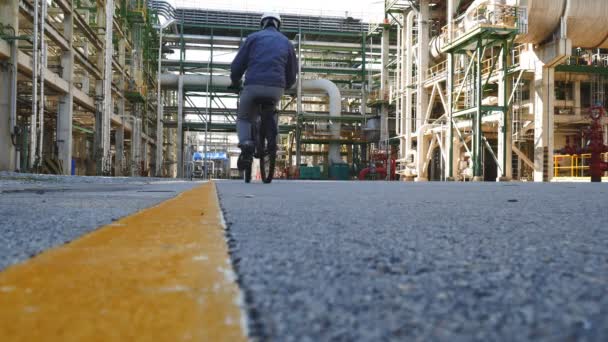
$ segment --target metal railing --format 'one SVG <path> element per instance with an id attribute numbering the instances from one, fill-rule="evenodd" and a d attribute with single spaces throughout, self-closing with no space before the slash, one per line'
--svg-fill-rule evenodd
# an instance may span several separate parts
<path id="1" fill-rule="evenodd" d="M 590 158 L 591 160 L 591 154 L 583 154 L 579 155 L 554 155 L 554 177 L 563 177 L 578 178 L 589 177 L 588 173 L 590 168 L 589 163 Z M 601 155 L 603 161 L 608 161 L 608 152 Z"/>
<path id="2" fill-rule="evenodd" d="M 461 20 L 454 23 L 451 26 L 447 25 L 442 28 L 442 33 L 440 39 L 442 39 L 445 46 L 479 28 L 511 29 L 518 29 L 518 16 L 520 12 L 520 8 L 516 6 L 488 3 L 483 3 L 478 6 L 469 10 L 465 17 Z"/>
<path id="3" fill-rule="evenodd" d="M 431 80 L 435 80 L 437 78 L 441 78 L 446 76 L 447 74 L 447 61 L 444 61 L 431 67 L 427 70 L 427 74 L 426 77 L 427 81 Z"/>

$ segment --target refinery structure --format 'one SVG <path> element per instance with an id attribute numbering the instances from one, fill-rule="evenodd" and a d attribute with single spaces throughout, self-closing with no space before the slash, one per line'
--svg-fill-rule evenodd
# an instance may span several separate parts
<path id="1" fill-rule="evenodd" d="M 297 86 L 287 91 L 280 104 L 278 178 L 438 181 L 493 181 L 524 180 L 541 182 L 590 178 L 591 174 L 607 175 L 608 119 L 605 114 L 608 65 L 608 5 L 607 1 L 559 0 L 385 0 L 383 22 L 373 23 L 349 16 L 319 16 L 283 13 L 283 32 L 294 44 L 300 64 Z M 88 1 L 52 0 L 3 0 L 0 4 L 0 171 L 85 175 L 188 177 L 192 174 L 192 154 L 198 150 L 204 155 L 205 177 L 233 178 L 236 158 L 235 121 L 239 95 L 229 91 L 230 61 L 249 34 L 259 29 L 260 12 L 175 7 L 161 0 Z"/>

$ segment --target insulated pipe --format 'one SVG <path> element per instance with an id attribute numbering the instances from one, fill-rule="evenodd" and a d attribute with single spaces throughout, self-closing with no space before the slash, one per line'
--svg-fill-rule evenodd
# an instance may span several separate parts
<path id="1" fill-rule="evenodd" d="M 408 47 L 412 46 L 413 40 L 413 31 L 415 16 L 415 11 L 410 11 L 407 16 L 406 21 L 406 32 L 405 43 L 407 48 L 406 52 L 405 85 L 405 112 L 403 113 L 405 122 L 405 139 L 406 143 L 405 148 L 405 158 L 408 158 L 412 151 L 413 112 L 413 59 L 413 51 Z"/>
<path id="2" fill-rule="evenodd" d="M 207 84 L 210 80 L 210 77 L 207 75 L 182 75 L 183 87 L 200 87 Z M 160 76 L 161 87 L 171 89 L 177 89 L 180 75 L 176 74 L 169 74 L 165 73 Z M 224 76 L 214 76 L 212 80 L 212 85 L 215 87 L 227 87 L 231 85 L 230 77 Z"/>
<path id="3" fill-rule="evenodd" d="M 608 2 L 605 0 L 569 0 L 566 7 L 567 29 L 567 37 L 572 40 L 573 46 L 586 48 L 607 47 L 608 39 L 608 26 L 605 19 L 608 18 Z"/>
<path id="4" fill-rule="evenodd" d="M 329 117 L 337 117 L 341 115 L 341 94 L 339 88 L 331 81 L 323 79 L 315 80 L 302 80 L 302 92 L 319 91 L 325 92 L 329 98 Z M 230 77 L 224 76 L 215 76 L 211 79 L 208 75 L 182 75 L 183 87 L 196 86 L 200 86 L 210 81 L 214 87 L 228 87 L 231 83 Z M 162 74 L 160 77 L 161 87 L 166 88 L 177 89 L 179 81 L 179 75 L 173 74 Z M 340 155 L 340 145 L 336 143 L 331 143 L 329 149 L 329 158 L 331 163 L 342 163 L 342 159 Z M 332 139 L 340 139 L 340 131 L 341 125 L 334 122 L 331 128 Z"/>
<path id="5" fill-rule="evenodd" d="M 339 88 L 331 81 L 324 79 L 319 79 L 315 80 L 302 80 L 302 92 L 311 91 L 316 91 L 320 90 L 326 92 L 329 98 L 329 117 L 339 117 L 341 114 L 341 100 L 342 100 Z M 329 150 L 329 159 L 332 164 L 338 163 L 338 164 L 343 162 L 340 154 L 340 145 L 337 143 L 330 143 Z M 339 122 L 334 122 L 331 127 L 332 139 L 340 139 L 340 132 L 341 126 Z"/>
<path id="6" fill-rule="evenodd" d="M 38 34 L 39 24 L 38 26 L 39 12 L 39 6 L 40 0 L 34 0 L 34 19 L 33 28 L 32 67 L 32 113 L 30 117 L 30 134 L 29 157 L 29 167 L 33 169 L 36 158 L 37 136 L 37 125 L 38 105 L 37 101 L 38 93 L 38 73 L 39 69 L 38 60 Z"/>
<path id="7" fill-rule="evenodd" d="M 41 160 L 43 156 L 44 136 L 45 131 L 44 122 L 45 98 L 45 75 L 47 64 L 47 48 L 45 38 L 45 28 L 47 13 L 47 0 L 42 0 L 42 6 L 40 22 L 40 48 L 41 52 L 40 71 L 40 96 L 39 115 L 38 119 L 39 123 L 38 128 L 39 128 L 38 141 L 38 155 Z"/>

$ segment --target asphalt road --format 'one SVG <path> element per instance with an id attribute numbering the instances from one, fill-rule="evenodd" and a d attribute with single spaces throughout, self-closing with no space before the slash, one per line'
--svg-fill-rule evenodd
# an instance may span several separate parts
<path id="1" fill-rule="evenodd" d="M 218 189 L 227 224 L 232 257 L 248 306 L 251 333 L 255 339 L 266 341 L 608 341 L 608 184 L 461 183 L 309 182 L 276 182 L 270 185 L 218 182 Z"/>
<path id="2" fill-rule="evenodd" d="M 0 270 L 29 258 L 49 248 L 66 243 L 102 226 L 143 209 L 157 204 L 197 185 L 195 182 L 169 181 L 165 179 L 134 178 L 80 177 L 69 177 L 0 173 L 0 239 Z"/>

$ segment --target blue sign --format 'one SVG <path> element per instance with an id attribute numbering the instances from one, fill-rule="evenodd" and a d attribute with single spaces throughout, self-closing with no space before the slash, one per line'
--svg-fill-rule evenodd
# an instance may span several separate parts
<path id="1" fill-rule="evenodd" d="M 228 156 L 226 152 L 207 152 L 206 155 L 206 159 L 211 160 L 227 160 L 228 158 Z"/>

